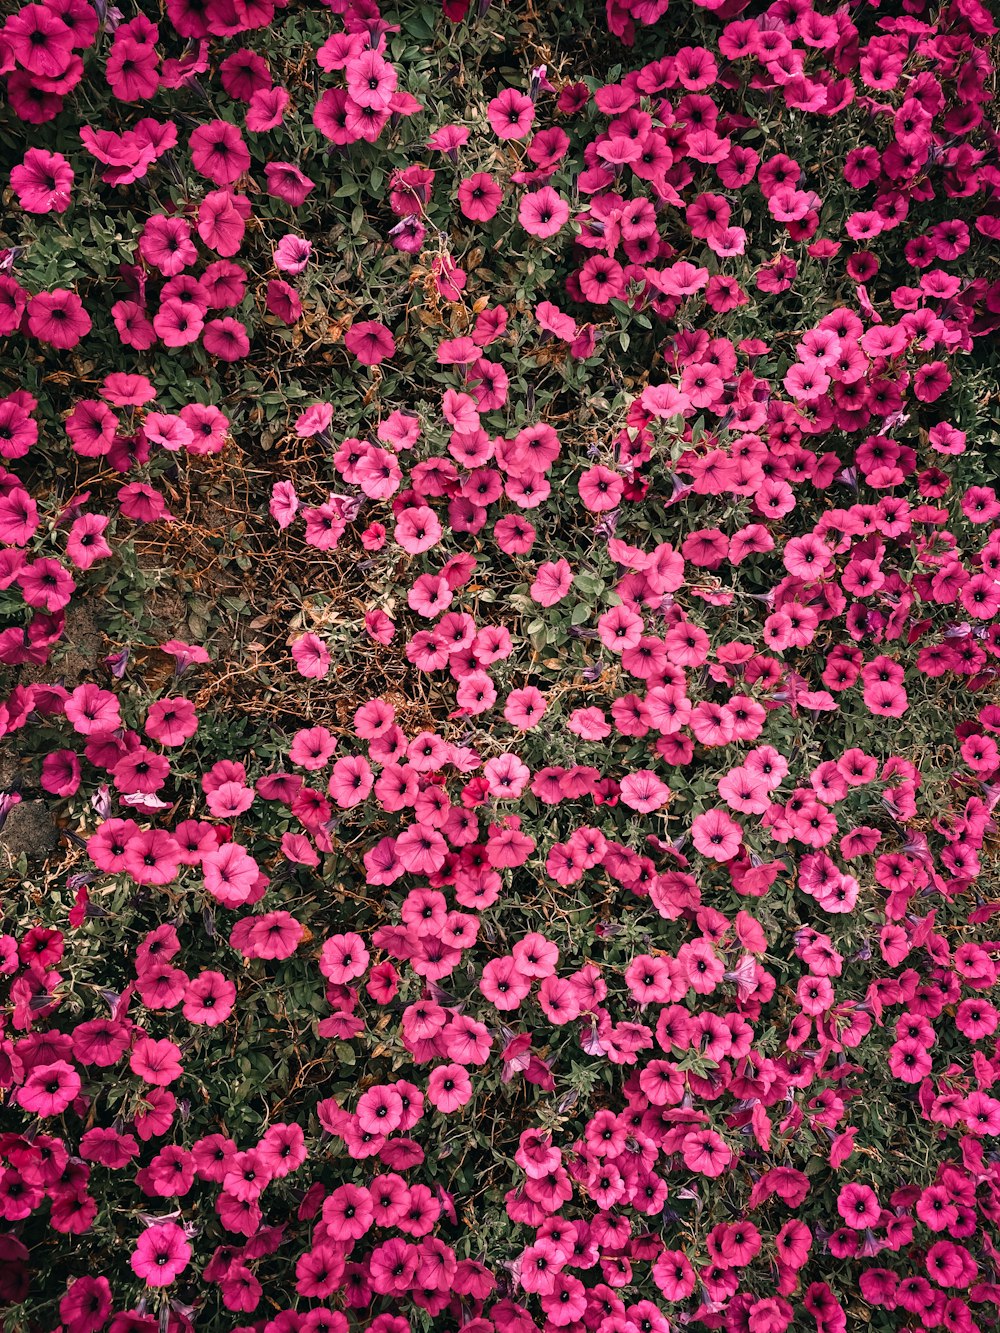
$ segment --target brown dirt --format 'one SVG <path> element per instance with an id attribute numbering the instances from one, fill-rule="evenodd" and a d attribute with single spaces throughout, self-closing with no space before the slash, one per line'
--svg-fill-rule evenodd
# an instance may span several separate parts
<path id="1" fill-rule="evenodd" d="M 22 853 L 31 858 L 45 856 L 53 850 L 58 840 L 58 831 L 44 802 L 40 801 L 23 801 L 11 809 L 0 831 L 0 868 L 9 868 Z"/>

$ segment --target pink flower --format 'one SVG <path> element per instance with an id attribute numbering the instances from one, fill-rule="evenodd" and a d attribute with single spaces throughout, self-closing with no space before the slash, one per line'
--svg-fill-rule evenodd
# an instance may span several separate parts
<path id="1" fill-rule="evenodd" d="M 683 944 L 678 952 L 678 962 L 686 973 L 689 984 L 698 994 L 711 994 L 723 980 L 724 968 L 710 941 L 703 937 Z"/>
<path id="2" fill-rule="evenodd" d="M 581 1014 L 581 999 L 576 987 L 571 979 L 549 976 L 544 977 L 539 988 L 538 999 L 539 1004 L 549 1021 L 557 1025 L 563 1025 L 575 1021 Z"/>
<path id="3" fill-rule="evenodd" d="M 390 331 L 382 324 L 376 321 L 364 321 L 352 324 L 345 337 L 345 346 L 362 364 L 370 366 L 377 365 L 395 354 L 396 344 Z"/>
<path id="4" fill-rule="evenodd" d="M 289 753 L 289 757 L 294 764 L 314 771 L 324 768 L 336 747 L 337 741 L 325 727 L 317 726 L 312 728 L 301 729 L 295 733 Z"/>
<path id="5" fill-rule="evenodd" d="M 578 330 L 575 321 L 552 303 L 547 301 L 541 301 L 536 308 L 535 315 L 540 327 L 545 331 L 567 341 L 573 341 L 578 335 Z"/>
<path id="6" fill-rule="evenodd" d="M 435 513 L 429 506 L 421 505 L 405 509 L 399 514 L 393 536 L 398 545 L 410 555 L 416 555 L 430 549 L 439 543 L 443 535 L 442 527 Z"/>
<path id="7" fill-rule="evenodd" d="M 253 791 L 241 782 L 221 782 L 208 793 L 205 802 L 217 820 L 231 820 L 251 807 L 253 803 Z"/>
<path id="8" fill-rule="evenodd" d="M 566 725 L 569 730 L 583 739 L 593 741 L 605 739 L 612 734 L 612 728 L 602 710 L 596 707 L 590 707 L 581 709 L 574 709 Z"/>
<path id="9" fill-rule="evenodd" d="M 80 1092 L 81 1080 L 75 1069 L 63 1059 L 51 1063 L 40 1065 L 33 1069 L 16 1093 L 18 1104 L 27 1112 L 43 1117 L 59 1115 L 70 1106 Z"/>
<path id="10" fill-rule="evenodd" d="M 572 583 L 572 569 L 565 557 L 556 562 L 545 562 L 539 568 L 530 589 L 531 598 L 540 605 L 548 607 L 556 604 L 566 596 Z"/>
<path id="11" fill-rule="evenodd" d="M 244 325 L 239 321 L 231 317 L 210 320 L 204 327 L 202 341 L 205 351 L 210 355 L 224 362 L 234 362 L 247 356 L 250 350 L 250 342 Z"/>
<path id="12" fill-rule="evenodd" d="M 60 153 L 32 147 L 26 153 L 22 163 L 12 169 L 10 180 L 20 205 L 25 211 L 36 214 L 65 212 L 69 205 L 74 181 L 74 173 L 66 158 Z"/>
<path id="13" fill-rule="evenodd" d="M 647 814 L 663 807 L 670 800 L 670 788 L 649 770 L 638 770 L 625 777 L 620 784 L 622 802 L 631 809 Z"/>
<path id="14" fill-rule="evenodd" d="M 503 140 L 523 139 L 529 131 L 534 120 L 535 110 L 534 105 L 530 98 L 509 87 L 489 102 L 487 113 L 490 124 L 497 137 Z"/>
<path id="15" fill-rule="evenodd" d="M 473 221 L 487 221 L 495 216 L 502 199 L 502 192 L 490 174 L 483 172 L 477 172 L 461 181 L 458 188 L 458 198 L 461 211 L 464 216 Z"/>
<path id="16" fill-rule="evenodd" d="M 199 126 L 192 132 L 189 145 L 195 170 L 219 186 L 230 185 L 249 169 L 251 158 L 239 129 L 228 122 L 216 119 Z"/>
<path id="17" fill-rule="evenodd" d="M 916 371 L 913 382 L 913 391 L 916 398 L 923 402 L 934 402 L 947 392 L 952 382 L 952 377 L 943 361 L 938 360 L 921 366 Z"/>
<path id="18" fill-rule="evenodd" d="M 303 311 L 302 303 L 296 291 L 285 281 L 278 279 L 270 279 L 267 284 L 265 304 L 268 312 L 286 324 L 291 325 L 295 323 L 301 318 Z"/>
<path id="19" fill-rule="evenodd" d="M 581 291 L 587 300 L 598 305 L 608 304 L 612 299 L 621 299 L 625 294 L 625 275 L 621 267 L 615 260 L 603 255 L 594 255 L 585 262 L 578 276 Z"/>
<path id="20" fill-rule="evenodd" d="M 537 726 L 545 713 L 546 701 L 541 692 L 536 687 L 526 687 L 522 689 L 511 691 L 507 698 L 504 708 L 504 717 L 513 726 L 522 731 L 529 730 Z"/>
<path id="21" fill-rule="evenodd" d="M 679 1302 L 687 1299 L 693 1292 L 697 1283 L 696 1274 L 683 1251 L 673 1250 L 663 1250 L 657 1259 L 652 1270 L 653 1279 L 666 1300 L 672 1302 Z"/>
<path id="22" fill-rule="evenodd" d="M 460 1065 L 454 1063 L 434 1068 L 430 1075 L 427 1087 L 427 1099 L 441 1112 L 447 1114 L 467 1104 L 472 1099 L 472 1084 L 466 1070 Z"/>
<path id="23" fill-rule="evenodd" d="M 204 326 L 203 312 L 193 303 L 171 298 L 164 301 L 153 319 L 152 325 L 155 335 L 168 347 L 179 347 L 188 345 L 196 341 L 201 334 Z"/>
<path id="24" fill-rule="evenodd" d="M 148 1227 L 140 1236 L 135 1249 L 130 1258 L 132 1269 L 150 1287 L 164 1287 L 170 1285 L 187 1267 L 192 1255 L 191 1248 L 182 1229 L 172 1223 L 159 1223 Z"/>
<path id="25" fill-rule="evenodd" d="M 537 191 L 525 193 L 519 204 L 519 220 L 524 229 L 532 235 L 542 239 L 549 238 L 557 234 L 569 219 L 569 205 L 552 187 L 546 186 Z"/>
<path id="26" fill-rule="evenodd" d="M 374 776 L 370 766 L 364 756 L 346 756 L 335 761 L 328 785 L 328 790 L 330 795 L 341 809 L 350 809 L 362 803 L 367 797 L 373 786 Z"/>
<path id="27" fill-rule="evenodd" d="M 74 43 L 73 30 L 58 17 L 54 10 L 43 4 L 32 3 L 22 7 L 8 17 L 4 27 L 4 33 L 16 61 L 24 70 L 47 79 L 58 79 L 68 67 Z"/>
<path id="28" fill-rule="evenodd" d="M 388 1135 L 400 1127 L 404 1112 L 403 1100 L 398 1091 L 392 1086 L 378 1085 L 364 1092 L 359 1100 L 356 1113 L 360 1125 L 365 1132 Z"/>
<path id="29" fill-rule="evenodd" d="M 75 687 L 64 707 L 65 715 L 78 733 L 88 735 L 112 731 L 122 725 L 117 696 L 90 683 Z"/>
<path id="30" fill-rule="evenodd" d="M 251 922 L 244 951 L 248 948 L 252 951 L 251 956 L 268 959 L 285 959 L 295 952 L 304 934 L 303 927 L 286 911 L 276 911 L 253 918 L 244 918 Z"/>
<path id="31" fill-rule="evenodd" d="M 333 1191 L 323 1202 L 323 1221 L 332 1239 L 339 1243 L 355 1241 L 367 1234 L 373 1224 L 374 1212 L 371 1194 L 367 1188 L 351 1184 L 344 1184 Z"/>
<path id="32" fill-rule="evenodd" d="M 329 670 L 331 659 L 328 651 L 320 638 L 311 631 L 296 638 L 292 645 L 292 656 L 299 674 L 307 678 L 318 679 L 325 677 Z"/>
<path id="33" fill-rule="evenodd" d="M 418 874 L 432 874 L 444 864 L 447 848 L 444 838 L 430 826 L 418 822 L 407 827 L 399 836 L 396 841 L 395 851 L 404 870 Z"/>
<path id="34" fill-rule="evenodd" d="M 66 289 L 56 289 L 50 292 L 43 292 L 31 297 L 27 303 L 28 327 L 31 334 L 40 341 L 62 350 L 72 349 L 90 332 L 92 325 L 80 299 L 74 292 Z"/>
<path id="35" fill-rule="evenodd" d="M 197 663 L 203 664 L 211 660 L 210 656 L 204 648 L 198 645 L 192 645 L 176 639 L 171 639 L 160 645 L 162 651 L 175 657 L 176 663 L 176 674 L 179 675 L 191 665 Z"/>
<path id="36" fill-rule="evenodd" d="M 204 971 L 190 981 L 184 994 L 183 1013 L 189 1022 L 209 1027 L 217 1026 L 226 1020 L 232 1011 L 236 996 L 236 986 L 217 971 Z"/>
<path id="37" fill-rule="evenodd" d="M 308 265 L 312 250 L 311 242 L 292 234 L 285 234 L 278 243 L 273 252 L 275 266 L 280 270 L 295 275 L 300 274 Z"/>
<path id="38" fill-rule="evenodd" d="M 14 332 L 20 324 L 28 299 L 26 291 L 12 278 L 0 272 L 0 334 L 6 336 Z"/>
<path id="39" fill-rule="evenodd" d="M 374 609 L 365 613 L 365 628 L 370 637 L 381 644 L 386 645 L 391 641 L 395 633 L 395 624 L 385 611 Z"/>
<path id="40" fill-rule="evenodd" d="M 623 495 L 624 483 L 620 475 L 603 466 L 597 465 L 587 470 L 579 479 L 578 486 L 580 497 L 588 511 L 598 513 L 609 511 L 617 507 Z"/>
<path id="41" fill-rule="evenodd" d="M 277 522 L 279 529 L 284 530 L 292 523 L 299 508 L 299 500 L 292 482 L 288 481 L 279 481 L 274 484 L 269 502 L 269 511 L 271 515 Z"/>
<path id="42" fill-rule="evenodd" d="M 369 1258 L 370 1278 L 373 1289 L 381 1294 L 400 1294 L 410 1290 L 418 1269 L 420 1260 L 418 1248 L 399 1238 L 393 1238 L 375 1247 Z"/>
<path id="43" fill-rule="evenodd" d="M 242 244 L 245 232 L 245 219 L 234 195 L 226 188 L 207 193 L 199 207 L 197 226 L 198 235 L 204 244 L 221 256 L 230 257 L 237 254 Z"/>
<path id="44" fill-rule="evenodd" d="M 558 947 L 539 932 L 530 932 L 513 945 L 512 955 L 521 974 L 527 978 L 543 978 L 553 974 L 558 961 L 559 954 Z"/>
<path id="45" fill-rule="evenodd" d="M 522 972 L 518 963 L 513 957 L 491 959 L 485 966 L 479 984 L 479 988 L 484 997 L 500 1011 L 505 1012 L 518 1008 L 521 1002 L 530 993 L 531 979 Z"/>
<path id="46" fill-rule="evenodd" d="M 363 975 L 367 969 L 370 956 L 360 936 L 352 932 L 332 936 L 324 943 L 321 954 L 320 969 L 323 975 L 336 984 L 344 984 Z"/>
<path id="47" fill-rule="evenodd" d="M 14 394 L 0 400 L 0 458 L 15 459 L 25 456 L 38 439 L 38 424 L 27 409 L 27 403 L 21 401 L 21 394 Z"/>
<path id="48" fill-rule="evenodd" d="M 877 1225 L 881 1209 L 876 1194 L 869 1187 L 855 1183 L 842 1186 L 837 1199 L 837 1208 L 840 1215 L 850 1227 L 860 1230 Z"/>
<path id="49" fill-rule="evenodd" d="M 252 1149 L 233 1154 L 226 1163 L 226 1169 L 222 1182 L 224 1191 L 233 1198 L 242 1203 L 255 1203 L 270 1182 L 271 1176 L 262 1154 L 258 1149 Z"/>
<path id="50" fill-rule="evenodd" d="M 15 485 L 4 495 L 0 496 L 0 539 L 5 545 L 26 546 L 39 527 L 37 504 L 25 489 Z"/>
<path id="51" fill-rule="evenodd" d="M 265 165 L 265 173 L 269 194 L 288 203 L 294 208 L 300 207 L 315 187 L 315 182 L 306 176 L 295 164 L 288 162 L 270 162 Z M 279 91 L 283 93 L 287 103 L 287 93 L 283 90 L 273 90 L 266 95 L 270 96 Z M 252 128 L 249 123 L 250 117 L 248 116 L 248 128 Z"/>
<path id="52" fill-rule="evenodd" d="M 687 1133 L 680 1144 L 685 1165 L 691 1170 L 711 1179 L 716 1178 L 723 1173 L 733 1160 L 733 1154 L 724 1141 L 716 1132 L 705 1128 Z"/>
<path id="53" fill-rule="evenodd" d="M 715 808 L 695 817 L 691 825 L 692 838 L 696 848 L 704 855 L 720 862 L 728 861 L 737 855 L 742 839 L 742 828 L 725 811 Z"/>
<path id="54" fill-rule="evenodd" d="M 202 860 L 201 867 L 206 891 L 226 907 L 235 907 L 247 902 L 257 883 L 260 873 L 258 863 L 238 843 L 228 842 L 216 850 L 206 854 Z"/>
<path id="55" fill-rule="evenodd" d="M 183 218 L 156 214 L 147 219 L 139 239 L 139 252 L 147 263 L 155 267 L 166 276 L 176 276 L 197 259 L 197 250 L 191 238 L 190 226 Z"/>
<path id="56" fill-rule="evenodd" d="M 786 390 L 793 398 L 807 401 L 816 399 L 825 393 L 830 384 L 830 378 L 820 367 L 818 363 L 807 366 L 796 362 L 790 368 L 782 381 Z"/>
<path id="57" fill-rule="evenodd" d="M 932 1066 L 931 1056 L 918 1040 L 911 1038 L 905 1038 L 894 1043 L 889 1050 L 889 1068 L 894 1077 L 906 1083 L 917 1084 L 930 1074 Z"/>
<path id="58" fill-rule="evenodd" d="M 682 376 L 682 387 L 683 393 L 690 405 L 696 408 L 712 407 L 722 394 L 724 382 L 716 367 L 710 364 L 696 364 L 685 366 Z"/>
<path id="59" fill-rule="evenodd" d="M 32 562 L 23 564 L 17 573 L 16 580 L 26 604 L 48 613 L 61 612 L 69 603 L 76 586 L 71 574 L 57 561 L 46 557 Z"/>
<path id="60" fill-rule="evenodd" d="M 398 82 L 395 68 L 374 51 L 368 50 L 347 62 L 345 73 L 350 97 L 357 106 L 384 110 L 389 107 Z"/>
<path id="61" fill-rule="evenodd" d="M 198 720 L 196 712 L 190 701 L 184 698 L 171 698 L 157 701 L 148 710 L 145 728 L 147 734 L 165 746 L 172 747 L 183 745 L 198 730 Z"/>
<path id="62" fill-rule="evenodd" d="M 456 161 L 458 152 L 469 140 L 469 131 L 465 126 L 455 125 L 445 125 L 432 133 L 427 140 L 427 145 L 429 149 L 446 152 Z"/>
<path id="63" fill-rule="evenodd" d="M 179 1078 L 184 1073 L 180 1061 L 180 1049 L 169 1039 L 154 1039 L 143 1036 L 134 1044 L 130 1057 L 130 1067 L 134 1073 L 146 1083 L 158 1087 L 165 1087 Z"/>

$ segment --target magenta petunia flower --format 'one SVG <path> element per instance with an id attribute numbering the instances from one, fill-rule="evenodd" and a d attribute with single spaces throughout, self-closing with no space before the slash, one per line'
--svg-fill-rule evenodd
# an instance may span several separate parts
<path id="1" fill-rule="evenodd" d="M 496 215 L 502 200 L 502 192 L 492 176 L 484 172 L 476 172 L 461 181 L 458 188 L 458 198 L 460 210 L 464 216 L 472 221 L 487 221 Z"/>
<path id="2" fill-rule="evenodd" d="M 620 784 L 622 802 L 630 808 L 643 813 L 649 813 L 664 806 L 670 800 L 670 788 L 649 770 L 638 770 L 624 778 Z"/>
<path id="3" fill-rule="evenodd" d="M 291 234 L 285 234 L 278 243 L 273 252 L 275 266 L 281 271 L 296 275 L 304 271 L 308 265 L 312 251 L 311 242 Z"/>
<path id="4" fill-rule="evenodd" d="M 320 970 L 328 979 L 338 984 L 344 983 L 364 975 L 369 961 L 369 955 L 359 935 L 352 933 L 331 936 L 324 944 L 321 957 Z"/>
<path id="5" fill-rule="evenodd" d="M 245 327 L 240 321 L 230 317 L 211 320 L 205 324 L 202 336 L 202 343 L 207 353 L 224 362 L 233 362 L 248 356 L 250 349 L 250 341 Z"/>
<path id="6" fill-rule="evenodd" d="M 315 187 L 315 183 L 291 162 L 268 162 L 265 166 L 265 174 L 269 194 L 286 202 L 294 208 L 300 207 Z"/>
<path id="7" fill-rule="evenodd" d="M 428 1080 L 427 1093 L 428 1100 L 440 1111 L 447 1114 L 467 1104 L 472 1099 L 472 1085 L 466 1070 L 460 1065 L 454 1063 L 437 1067 L 432 1071 Z"/>
<path id="8" fill-rule="evenodd" d="M 10 180 L 20 205 L 25 211 L 36 214 L 65 212 L 70 203 L 75 174 L 63 154 L 32 147 L 25 155 L 22 163 L 12 169 Z"/>
<path id="9" fill-rule="evenodd" d="M 370 320 L 352 324 L 345 337 L 345 345 L 350 353 L 364 365 L 374 366 L 393 356 L 396 351 L 396 344 L 390 331 L 381 323 Z"/>
<path id="10" fill-rule="evenodd" d="M 529 131 L 534 120 L 535 112 L 534 104 L 530 98 L 514 89 L 507 88 L 490 102 L 487 111 L 489 121 L 494 133 L 502 140 L 511 140 L 524 138 Z"/>
<path id="11" fill-rule="evenodd" d="M 180 1049 L 169 1039 L 154 1039 L 147 1037 L 140 1037 L 133 1047 L 130 1057 L 130 1067 L 135 1074 L 146 1083 L 162 1089 L 182 1076 L 183 1070 L 180 1060 Z"/>
<path id="12" fill-rule="evenodd" d="M 578 488 L 581 500 L 589 512 L 600 513 L 615 509 L 621 500 L 624 490 L 624 482 L 620 475 L 603 466 L 598 465 L 589 469 L 579 477 Z"/>
<path id="13" fill-rule="evenodd" d="M 737 854 L 742 838 L 742 829 L 730 816 L 720 809 L 714 809 L 697 816 L 692 823 L 692 836 L 695 846 L 702 854 L 720 862 L 729 860 Z"/>
<path id="14" fill-rule="evenodd" d="M 169 348 L 183 347 L 197 341 L 204 328 L 203 311 L 192 303 L 169 297 L 162 304 L 152 321 L 153 333 Z"/>
<path id="15" fill-rule="evenodd" d="M 246 228 L 246 214 L 230 191 L 223 189 L 209 192 L 202 201 L 198 209 L 197 229 L 199 237 L 205 245 L 223 257 L 232 257 L 240 251 Z"/>
<path id="16" fill-rule="evenodd" d="M 195 170 L 218 186 L 231 185 L 250 167 L 250 154 L 237 127 L 223 120 L 214 120 L 198 126 L 191 134 L 189 145 Z"/>
<path id="17" fill-rule="evenodd" d="M 320 679 L 328 673 L 331 659 L 329 652 L 318 636 L 310 632 L 298 637 L 292 645 L 292 655 L 299 673 L 308 678 Z"/>
<path id="18" fill-rule="evenodd" d="M 58 1116 L 69 1107 L 81 1090 L 81 1080 L 74 1068 L 64 1060 L 58 1060 L 51 1063 L 40 1065 L 33 1069 L 17 1092 L 17 1101 L 24 1110 L 42 1117 Z"/>
<path id="19" fill-rule="evenodd" d="M 282 123 L 291 99 L 287 88 L 280 87 L 258 88 L 251 97 L 244 124 L 247 130 L 253 133 L 264 133 L 277 128 Z"/>
<path id="20" fill-rule="evenodd" d="M 71 59 L 74 40 L 72 29 L 59 18 L 53 7 L 44 4 L 32 3 L 22 7 L 6 19 L 4 34 L 14 58 L 23 69 L 41 78 L 58 79 L 67 68 Z"/>
<path id="21" fill-rule="evenodd" d="M 168 1222 L 151 1225 L 142 1233 L 130 1258 L 131 1266 L 135 1274 L 145 1282 L 147 1286 L 156 1288 L 168 1286 L 187 1268 L 193 1253 L 181 1227 Z"/>
<path id="22" fill-rule="evenodd" d="M 147 734 L 164 746 L 176 747 L 184 744 L 198 730 L 198 718 L 193 705 L 189 700 L 182 698 L 170 698 L 160 700 L 151 705 L 147 713 L 145 728 Z"/>
<path id="23" fill-rule="evenodd" d="M 367 50 L 346 63 L 345 72 L 349 95 L 355 104 L 361 107 L 383 110 L 389 107 L 397 84 L 397 77 L 395 67 L 373 50 Z"/>
<path id="24" fill-rule="evenodd" d="M 184 219 L 156 214 L 147 219 L 139 239 L 139 251 L 143 258 L 166 276 L 176 275 L 193 263 L 197 256 L 197 250 L 191 238 L 190 226 Z"/>
<path id="25" fill-rule="evenodd" d="M 567 595 L 572 582 L 572 569 L 567 560 L 563 558 L 555 562 L 545 562 L 540 566 L 530 589 L 532 599 L 542 606 L 549 607 L 555 605 Z"/>
<path id="26" fill-rule="evenodd" d="M 586 260 L 578 276 L 579 285 L 584 297 L 595 305 L 604 305 L 615 299 L 621 299 L 625 294 L 626 283 L 623 269 L 615 260 L 603 255 L 596 255 Z"/>
<path id="27" fill-rule="evenodd" d="M 40 341 L 62 350 L 72 349 L 90 332 L 92 324 L 80 298 L 73 292 L 66 289 L 57 289 L 32 296 L 27 303 L 28 328 L 31 334 Z"/>
<path id="28" fill-rule="evenodd" d="M 260 871 L 256 861 L 245 849 L 234 842 L 224 844 L 216 851 L 210 852 L 203 858 L 201 867 L 206 891 L 226 907 L 237 907 L 248 901 L 259 879 Z"/>

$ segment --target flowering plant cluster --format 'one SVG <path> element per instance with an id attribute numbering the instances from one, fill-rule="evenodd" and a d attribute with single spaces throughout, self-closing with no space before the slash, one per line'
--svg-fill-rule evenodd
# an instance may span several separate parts
<path id="1" fill-rule="evenodd" d="M 32 0 L 0 27 L 5 212 L 0 239 L 0 732 L 15 759 L 0 763 L 0 1325 L 6 1333 L 356 1333 L 625 1333 L 992 1329 L 1000 1307 L 1000 940 L 994 940 L 1000 866 L 1000 490 L 995 341 L 1000 322 L 1000 134 L 993 115 L 998 25 L 980 0 L 835 6 L 823 0 L 622 0 L 380 7 L 372 0 L 173 0 L 126 15 L 103 0 Z"/>

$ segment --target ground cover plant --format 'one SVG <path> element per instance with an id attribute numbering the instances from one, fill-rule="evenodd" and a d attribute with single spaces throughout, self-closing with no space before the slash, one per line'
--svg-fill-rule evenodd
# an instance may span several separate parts
<path id="1" fill-rule="evenodd" d="M 743 0 L 449 0 L 431 3 L 47 0 L 8 7 L 0 31 L 0 1323 L 5 1332 L 602 1333 L 984 1330 L 998 1327 L 1000 1187 L 1000 498 L 997 21 L 980 0 L 750 4 Z"/>

